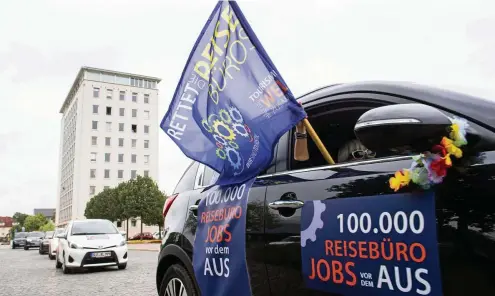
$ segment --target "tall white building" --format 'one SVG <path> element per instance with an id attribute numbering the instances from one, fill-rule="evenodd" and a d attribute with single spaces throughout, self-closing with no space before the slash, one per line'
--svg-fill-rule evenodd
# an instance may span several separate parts
<path id="1" fill-rule="evenodd" d="M 140 175 L 158 179 L 158 92 L 157 85 L 161 79 L 159 78 L 87 67 L 82 66 L 60 110 L 63 115 L 61 122 L 58 195 L 56 213 L 56 225 L 65 225 L 69 220 L 84 219 L 84 212 L 87 201 L 106 187 L 113 187 L 121 182 Z"/>

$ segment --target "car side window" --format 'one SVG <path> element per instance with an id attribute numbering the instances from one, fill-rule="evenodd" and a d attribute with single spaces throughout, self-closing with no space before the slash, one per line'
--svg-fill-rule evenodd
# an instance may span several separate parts
<path id="1" fill-rule="evenodd" d="M 213 185 L 216 181 L 219 175 L 217 172 L 210 168 L 205 166 L 205 168 L 203 180 L 202 185 L 204 186 L 208 186 Z"/>
<path id="2" fill-rule="evenodd" d="M 193 162 L 186 170 L 174 190 L 174 194 L 185 192 L 193 189 L 196 177 L 196 175 L 198 168 L 198 164 L 197 162 Z"/>
<path id="3" fill-rule="evenodd" d="M 365 99 L 347 100 L 336 101 L 320 105 L 307 110 L 309 120 L 312 126 L 315 130 L 336 164 L 401 155 L 407 155 L 407 151 L 403 149 L 390 150 L 386 151 L 371 151 L 365 147 L 356 137 L 354 133 L 354 128 L 355 124 L 361 115 L 371 109 L 391 104 L 391 103 L 382 101 Z M 308 134 L 307 147 L 309 156 L 309 160 L 305 161 L 298 161 L 294 159 L 295 139 L 294 133 L 291 132 L 289 160 L 291 170 L 322 166 L 328 165 L 315 143 Z"/>

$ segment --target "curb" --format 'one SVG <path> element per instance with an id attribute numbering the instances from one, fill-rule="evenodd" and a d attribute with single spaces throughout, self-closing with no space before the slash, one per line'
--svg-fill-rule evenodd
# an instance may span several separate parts
<path id="1" fill-rule="evenodd" d="M 136 249 L 128 248 L 128 250 L 135 251 L 142 251 L 155 252 L 159 252 L 159 250 L 153 249 Z"/>

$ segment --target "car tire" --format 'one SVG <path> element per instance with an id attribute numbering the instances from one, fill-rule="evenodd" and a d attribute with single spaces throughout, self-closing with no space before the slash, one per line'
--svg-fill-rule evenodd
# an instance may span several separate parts
<path id="1" fill-rule="evenodd" d="M 71 273 L 71 269 L 66 266 L 65 257 L 65 255 L 63 255 L 63 257 L 62 270 L 64 274 L 68 274 Z"/>
<path id="2" fill-rule="evenodd" d="M 126 269 L 127 265 L 127 263 L 123 263 L 125 264 L 119 264 L 118 267 L 119 270 L 123 270 Z"/>
<path id="3" fill-rule="evenodd" d="M 25 251 L 29 250 L 29 248 L 25 246 L 24 249 Z"/>
<path id="4" fill-rule="evenodd" d="M 188 296 L 197 296 L 201 295 L 196 290 L 192 277 L 183 266 L 178 264 L 173 264 L 175 265 L 170 266 L 165 273 L 161 283 L 159 292 L 159 296 L 170 296 L 178 294 L 178 291 L 174 291 L 176 294 L 168 294 L 171 292 L 167 292 L 167 287 L 175 282 L 176 289 L 180 289 L 181 285 L 183 285 Z"/>
<path id="5" fill-rule="evenodd" d="M 12 249 L 16 249 L 16 245 L 14 244 L 12 244 Z"/>
<path id="6" fill-rule="evenodd" d="M 59 259 L 57 255 L 55 257 L 56 263 L 55 265 L 56 269 L 60 269 L 62 266 L 62 265 L 59 261 Z"/>
<path id="7" fill-rule="evenodd" d="M 39 255 L 42 255 L 43 254 L 41 246 L 40 245 L 39 251 Z"/>

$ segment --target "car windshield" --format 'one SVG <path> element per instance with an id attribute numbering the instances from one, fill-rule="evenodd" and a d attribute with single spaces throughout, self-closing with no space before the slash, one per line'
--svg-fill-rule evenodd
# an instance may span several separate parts
<path id="1" fill-rule="evenodd" d="M 96 220 L 92 221 L 88 221 L 74 222 L 71 231 L 71 235 L 86 235 L 107 234 L 117 234 L 119 233 L 114 225 L 110 221 L 100 220 Z"/>
<path id="2" fill-rule="evenodd" d="M 55 237 L 59 234 L 63 233 L 64 231 L 64 229 L 57 229 L 53 234 L 52 238 L 53 237 Z"/>
<path id="3" fill-rule="evenodd" d="M 54 231 L 48 231 L 47 233 L 46 231 L 45 238 L 51 238 L 53 235 Z"/>
<path id="4" fill-rule="evenodd" d="M 44 237 L 44 233 L 42 232 L 30 232 L 28 235 L 28 237 Z"/>
<path id="5" fill-rule="evenodd" d="M 20 232 L 15 234 L 15 238 L 25 238 L 27 237 L 27 233 L 23 232 Z"/>

